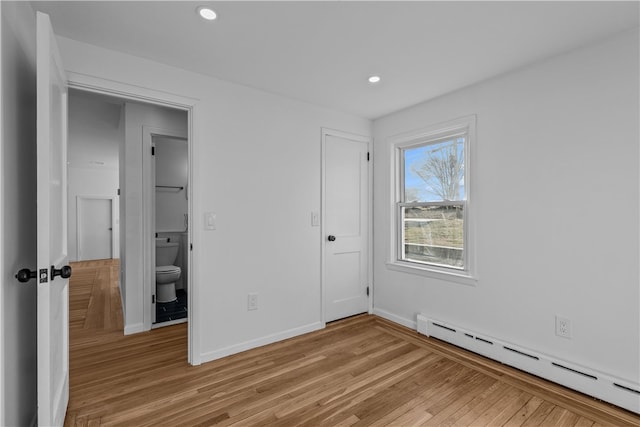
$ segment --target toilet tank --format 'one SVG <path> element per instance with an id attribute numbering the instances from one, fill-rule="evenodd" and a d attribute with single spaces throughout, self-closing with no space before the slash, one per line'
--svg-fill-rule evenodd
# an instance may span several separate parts
<path id="1" fill-rule="evenodd" d="M 162 266 L 173 265 L 176 259 L 178 253 L 179 247 L 178 243 L 162 241 L 156 241 L 156 266 Z"/>

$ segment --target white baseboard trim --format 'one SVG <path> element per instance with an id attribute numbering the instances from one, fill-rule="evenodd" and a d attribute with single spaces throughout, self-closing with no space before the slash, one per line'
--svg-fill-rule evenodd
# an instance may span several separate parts
<path id="1" fill-rule="evenodd" d="M 204 363 L 215 360 L 238 353 L 255 348 L 270 344 L 321 329 L 325 326 L 320 322 L 316 322 L 311 324 L 287 330 L 255 339 L 236 344 L 217 350 L 205 353 L 201 353 L 199 362 Z"/>
<path id="2" fill-rule="evenodd" d="M 144 331 L 144 327 L 143 323 L 135 323 L 137 324 L 129 325 L 125 325 L 124 330 L 124 335 L 128 335 L 142 332 Z"/>
<path id="3" fill-rule="evenodd" d="M 164 322 L 158 323 L 154 323 L 151 325 L 151 329 L 156 329 L 160 328 L 188 322 L 188 318 L 182 318 L 180 319 L 172 320 Z"/>
<path id="4" fill-rule="evenodd" d="M 442 340 L 497 361 L 613 404 L 636 413 L 640 413 L 640 386 L 638 382 L 616 377 L 607 373 L 583 366 L 549 355 L 483 334 L 454 325 L 419 313 L 417 319 L 417 331 L 424 335 Z"/>
<path id="5" fill-rule="evenodd" d="M 401 317 L 387 311 L 378 308 L 374 308 L 373 314 L 381 317 L 396 323 L 414 330 L 417 328 L 417 322 L 412 320 Z"/>

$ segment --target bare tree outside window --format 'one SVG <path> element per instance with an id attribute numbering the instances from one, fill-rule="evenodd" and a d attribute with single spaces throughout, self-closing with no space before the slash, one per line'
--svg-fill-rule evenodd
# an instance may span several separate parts
<path id="1" fill-rule="evenodd" d="M 443 201 L 452 201 L 461 200 L 461 184 L 464 180 L 464 157 L 461 151 L 464 139 L 460 138 L 456 141 L 447 141 L 444 143 L 436 144 L 431 148 L 426 149 L 424 157 L 411 165 L 412 172 L 424 181 L 427 191 L 437 196 Z"/>

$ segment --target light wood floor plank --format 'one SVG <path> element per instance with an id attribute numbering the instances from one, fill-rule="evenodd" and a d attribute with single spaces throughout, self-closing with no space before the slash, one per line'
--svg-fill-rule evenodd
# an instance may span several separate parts
<path id="1" fill-rule="evenodd" d="M 540 398 L 534 396 L 517 412 L 503 425 L 506 427 L 517 427 L 521 426 L 542 403 L 544 401 Z"/>
<path id="2" fill-rule="evenodd" d="M 594 422 L 584 417 L 580 417 L 575 424 L 574 427 L 592 427 L 594 424 Z"/>
<path id="3" fill-rule="evenodd" d="M 524 427 L 545 426 L 544 421 L 555 408 L 558 408 L 551 403 L 547 401 L 543 401 L 542 403 L 522 425 Z"/>
<path id="4" fill-rule="evenodd" d="M 329 324 L 325 329 L 194 367 L 187 364 L 187 324 L 181 324 L 128 336 L 123 335 L 121 299 L 118 288 L 119 266 L 117 259 L 72 263 L 73 274 L 70 284 L 70 399 L 65 426 L 267 426 L 274 427 L 305 426 L 503 426 L 544 426 L 549 425 L 591 427 L 598 425 L 639 426 L 640 417 L 436 340 L 427 338 L 376 316 L 362 315 Z"/>
<path id="5" fill-rule="evenodd" d="M 468 412 L 470 403 L 485 390 L 490 389 L 493 384 L 495 384 L 495 380 L 484 375 L 480 375 L 474 386 L 469 388 L 465 391 L 462 390 L 451 393 L 447 399 L 441 402 L 441 409 L 439 410 L 432 408 L 426 410 L 435 416 L 429 420 L 434 425 L 452 425 L 457 418 L 453 415 L 462 413 L 466 410 Z"/>

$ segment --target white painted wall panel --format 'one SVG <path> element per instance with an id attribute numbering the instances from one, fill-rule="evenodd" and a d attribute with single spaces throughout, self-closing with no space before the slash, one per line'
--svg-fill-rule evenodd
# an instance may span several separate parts
<path id="1" fill-rule="evenodd" d="M 150 155 L 151 146 L 144 146 L 144 127 L 150 127 L 179 132 L 186 136 L 188 123 L 186 112 L 148 104 L 142 104 L 135 102 L 126 102 L 124 109 L 125 137 L 121 149 L 120 168 L 124 171 L 120 202 L 126 204 L 121 210 L 121 226 L 125 228 L 122 236 L 127 253 L 125 266 L 121 268 L 123 272 L 123 282 L 121 286 L 125 293 L 126 304 L 125 311 L 125 327 L 137 327 L 143 323 L 144 317 L 143 309 L 144 281 L 145 258 L 144 253 L 145 244 L 143 234 L 144 228 L 149 222 L 144 220 L 143 216 L 146 211 L 143 207 L 143 182 L 151 182 L 151 169 L 146 170 L 143 166 L 143 149 Z M 143 173 L 149 174 L 149 181 L 144 180 Z M 148 212 L 152 211 L 151 207 Z"/>
<path id="2" fill-rule="evenodd" d="M 202 359 L 206 359 L 269 341 L 273 337 L 299 333 L 320 322 L 320 229 L 311 225 L 309 213 L 320 210 L 320 133 L 322 126 L 364 135 L 371 134 L 371 121 L 207 77 L 171 67 L 66 39 L 59 39 L 67 70 L 199 99 L 192 133 L 195 153 L 193 166 L 194 180 L 194 282 L 199 290 L 200 312 L 196 315 L 203 334 L 198 337 Z M 217 213 L 217 230 L 203 231 L 203 214 L 208 211 Z M 247 296 L 249 292 L 258 292 L 259 310 L 247 312 Z M 127 304 L 133 296 L 127 288 Z M 127 313 L 127 322 L 136 322 Z"/>
<path id="3" fill-rule="evenodd" d="M 96 196 L 114 198 L 115 212 L 115 236 L 113 244 L 116 249 L 114 258 L 119 258 L 119 199 L 117 192 L 119 185 L 118 157 L 120 145 L 124 143 L 124 127 L 121 104 L 113 102 L 108 102 L 103 98 L 92 98 L 76 91 L 70 91 L 69 100 L 68 167 L 68 229 L 69 261 L 79 260 L 77 249 L 77 196 Z"/>
<path id="4" fill-rule="evenodd" d="M 414 324 L 419 312 L 440 319 L 638 383 L 640 374 L 639 179 L 639 38 L 636 30 L 393 114 L 375 122 L 374 269 L 376 310 Z M 479 280 L 475 287 L 392 271 L 386 267 L 389 251 L 390 164 L 387 137 L 470 114 L 477 114 L 477 163 L 473 165 L 477 178 L 474 197 L 477 210 L 477 268 Z M 555 336 L 554 314 L 571 319 L 573 339 Z"/>

